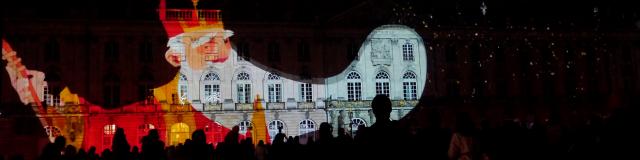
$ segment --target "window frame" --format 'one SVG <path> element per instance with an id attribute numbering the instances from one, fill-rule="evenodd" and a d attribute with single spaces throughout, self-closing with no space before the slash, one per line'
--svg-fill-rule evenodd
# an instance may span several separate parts
<path id="1" fill-rule="evenodd" d="M 359 73 L 355 72 L 356 71 L 352 71 L 346 76 L 347 86 L 347 100 L 352 101 L 357 101 L 362 100 L 362 79 Z"/>

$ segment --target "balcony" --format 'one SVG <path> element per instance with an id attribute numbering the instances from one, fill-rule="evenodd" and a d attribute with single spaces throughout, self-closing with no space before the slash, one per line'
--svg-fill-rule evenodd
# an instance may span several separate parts
<path id="1" fill-rule="evenodd" d="M 299 109 L 314 109 L 316 105 L 314 102 L 298 102 L 298 105 L 297 105 Z"/>
<path id="2" fill-rule="evenodd" d="M 221 111 L 223 110 L 222 105 L 221 103 L 207 103 L 209 104 L 204 104 L 203 107 L 203 111 L 207 112 L 208 110 L 208 112 L 213 111 Z"/>
<path id="3" fill-rule="evenodd" d="M 236 103 L 235 106 L 236 104 L 236 109 L 234 110 L 246 111 L 253 110 L 253 103 Z"/>
<path id="4" fill-rule="evenodd" d="M 193 111 L 193 106 L 192 108 L 191 104 L 172 104 L 171 103 L 169 112 L 189 112 Z"/>
<path id="5" fill-rule="evenodd" d="M 190 21 L 194 20 L 207 21 L 221 21 L 221 19 L 220 10 L 216 10 L 206 9 L 196 10 L 197 12 L 197 19 L 195 18 L 194 11 L 193 9 L 167 9 L 165 13 L 164 14 L 166 15 L 164 20 L 175 21 Z"/>
<path id="6" fill-rule="evenodd" d="M 357 101 L 332 100 L 334 101 L 329 101 L 329 106 L 333 108 L 370 108 L 371 106 L 371 100 Z M 392 108 L 403 107 L 414 107 L 418 104 L 418 100 L 392 100 Z"/>
<path id="7" fill-rule="evenodd" d="M 329 102 L 329 106 L 333 108 L 361 108 L 370 107 L 371 102 L 370 100 L 366 101 L 346 101 L 342 100 L 340 101 L 331 101 Z"/>
<path id="8" fill-rule="evenodd" d="M 86 113 L 87 111 L 87 110 L 86 106 L 80 105 L 67 105 L 63 106 L 50 106 L 46 107 L 46 111 L 45 113 L 49 114 L 53 113 L 64 114 L 75 114 Z M 34 108 L 36 112 L 39 110 L 36 108 Z"/>
<path id="9" fill-rule="evenodd" d="M 392 100 L 392 107 L 415 107 L 417 105 L 418 101 L 419 100 Z"/>
<path id="10" fill-rule="evenodd" d="M 285 103 L 281 102 L 269 102 L 271 103 L 267 103 L 267 109 L 272 110 L 281 110 L 285 109 Z"/>

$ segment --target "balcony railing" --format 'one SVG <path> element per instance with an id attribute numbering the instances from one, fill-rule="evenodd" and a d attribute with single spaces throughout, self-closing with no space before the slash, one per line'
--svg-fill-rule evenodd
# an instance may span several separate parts
<path id="1" fill-rule="evenodd" d="M 84 114 L 89 113 L 93 114 L 112 113 L 137 113 L 144 112 L 148 113 L 153 112 L 193 112 L 198 111 L 209 112 L 232 111 L 253 111 L 254 107 L 253 103 L 229 103 L 229 105 L 236 107 L 223 108 L 228 103 L 221 103 L 175 104 L 157 103 L 155 104 L 141 104 L 131 107 L 126 107 L 114 109 L 104 109 L 98 106 L 82 104 L 70 104 L 63 106 L 52 106 L 46 107 L 44 114 Z M 275 102 L 273 103 L 266 103 L 266 106 L 262 109 L 271 110 L 296 109 L 319 109 L 315 106 L 320 102 L 293 102 L 296 107 L 286 107 L 285 102 Z M 371 104 L 371 100 L 361 101 L 329 100 L 331 101 L 326 101 L 328 108 L 370 108 Z M 414 107 L 419 102 L 416 100 L 392 100 L 392 107 Z M 37 107 L 33 107 L 34 111 L 38 112 Z"/>
<path id="2" fill-rule="evenodd" d="M 170 112 L 189 112 L 193 110 L 193 107 L 189 104 L 173 104 L 171 105 L 170 106 Z"/>
<path id="3" fill-rule="evenodd" d="M 271 110 L 275 110 L 280 109 L 280 110 L 285 109 L 285 103 L 281 102 L 269 102 L 271 103 L 267 103 L 267 109 Z"/>
<path id="4" fill-rule="evenodd" d="M 298 102 L 298 105 L 297 105 L 299 109 L 314 109 L 316 105 L 314 102 Z"/>
<path id="5" fill-rule="evenodd" d="M 367 108 L 371 107 L 371 100 L 361 101 L 352 101 L 336 100 L 334 101 L 330 101 L 329 103 L 331 108 Z M 398 107 L 413 107 L 417 105 L 418 101 L 416 100 L 392 100 L 392 106 L 393 108 Z"/>
<path id="6" fill-rule="evenodd" d="M 220 10 L 214 10 L 206 9 L 196 10 L 198 14 L 197 15 L 197 19 L 195 19 L 194 10 L 192 9 L 167 9 L 165 13 L 164 13 L 166 16 L 165 20 L 180 21 L 202 20 L 205 21 L 221 21 L 221 19 Z"/>
<path id="7" fill-rule="evenodd" d="M 236 110 L 242 110 L 246 111 L 249 110 L 253 110 L 253 104 L 251 103 L 236 103 Z"/>
<path id="8" fill-rule="evenodd" d="M 208 104 L 204 104 L 203 107 L 204 107 L 203 111 L 219 111 L 223 110 L 222 108 L 222 104 L 220 103 L 212 103 Z"/>

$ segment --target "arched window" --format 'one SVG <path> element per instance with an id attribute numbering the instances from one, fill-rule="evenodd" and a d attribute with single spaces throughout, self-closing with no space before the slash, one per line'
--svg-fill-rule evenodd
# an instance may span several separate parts
<path id="1" fill-rule="evenodd" d="M 349 73 L 346 78 L 347 80 L 347 92 L 348 100 L 350 101 L 354 101 L 361 100 L 361 77 L 357 72 L 353 72 L 353 71 Z"/>
<path id="2" fill-rule="evenodd" d="M 282 102 L 282 82 L 277 74 L 269 73 L 267 77 L 266 86 L 267 84 L 268 98 L 268 102 Z"/>
<path id="3" fill-rule="evenodd" d="M 237 76 L 236 79 L 237 93 L 237 97 L 238 103 L 250 103 L 252 102 L 251 91 L 251 81 L 250 76 L 248 73 L 244 72 L 240 72 Z"/>
<path id="4" fill-rule="evenodd" d="M 54 126 L 45 126 L 44 128 L 48 137 L 50 141 L 51 142 L 53 143 L 56 137 L 59 136 L 63 136 L 59 128 L 58 128 Z"/>
<path id="5" fill-rule="evenodd" d="M 176 123 L 171 126 L 170 139 L 170 145 L 177 145 L 181 143 L 184 143 L 186 139 L 189 139 L 190 132 L 190 128 L 187 124 L 183 123 Z"/>
<path id="6" fill-rule="evenodd" d="M 280 133 L 280 130 L 282 130 L 282 132 L 286 132 L 286 130 L 284 122 L 280 120 L 274 120 L 270 122 L 269 122 L 268 126 L 268 130 L 270 138 L 270 142 L 273 142 L 274 139 L 276 134 Z"/>
<path id="7" fill-rule="evenodd" d="M 217 74 L 213 72 L 209 72 L 204 76 L 203 81 L 203 86 L 204 98 L 203 102 L 213 103 L 217 103 L 221 102 L 220 95 L 220 78 Z"/>
<path id="8" fill-rule="evenodd" d="M 137 131 L 137 138 L 138 142 L 141 142 L 143 137 L 147 135 L 150 130 L 155 129 L 155 126 L 152 124 L 141 124 L 143 125 L 139 125 Z"/>
<path id="9" fill-rule="evenodd" d="M 411 71 L 407 71 L 403 76 L 403 91 L 404 99 L 407 100 L 416 100 L 417 98 L 417 79 L 415 73 Z"/>
<path id="10" fill-rule="evenodd" d="M 103 127 L 103 147 L 104 149 L 112 147 L 111 146 L 113 137 L 116 131 L 116 127 L 118 127 L 114 124 L 108 124 Z"/>
<path id="11" fill-rule="evenodd" d="M 299 135 L 300 135 L 302 140 L 306 141 L 308 137 L 313 137 L 313 133 L 315 130 L 315 124 L 312 120 L 308 119 L 304 119 L 306 120 L 301 121 L 299 125 Z"/>
<path id="12" fill-rule="evenodd" d="M 408 43 L 406 43 L 402 45 L 403 59 L 405 61 L 414 61 L 414 57 L 413 50 L 414 52 L 413 45 L 413 44 L 406 42 Z"/>
<path id="13" fill-rule="evenodd" d="M 188 97 L 188 83 L 187 78 L 184 74 L 180 73 L 179 75 L 178 90 L 178 102 L 182 104 L 187 103 Z"/>
<path id="14" fill-rule="evenodd" d="M 239 134 L 244 135 L 250 130 L 251 127 L 252 129 L 252 123 L 249 121 L 243 121 L 238 125 L 239 127 Z"/>
<path id="15" fill-rule="evenodd" d="M 363 119 L 359 118 L 352 118 L 350 124 L 351 133 L 354 137 L 356 133 L 359 127 L 359 126 L 363 126 L 365 127 L 367 126 L 366 123 Z"/>
<path id="16" fill-rule="evenodd" d="M 381 94 L 389 96 L 389 89 L 390 91 L 389 82 L 389 77 L 388 73 L 384 71 L 379 71 L 381 72 L 378 72 L 375 78 L 376 94 L 376 95 L 380 95 Z"/>

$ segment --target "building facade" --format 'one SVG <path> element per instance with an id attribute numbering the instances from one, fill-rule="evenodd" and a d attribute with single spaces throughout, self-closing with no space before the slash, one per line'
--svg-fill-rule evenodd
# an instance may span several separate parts
<path id="1" fill-rule="evenodd" d="M 292 136 L 302 136 L 303 144 L 309 136 L 313 137 L 321 122 L 329 122 L 336 128 L 345 128 L 354 134 L 360 124 L 366 126 L 376 123 L 370 107 L 371 99 L 378 94 L 386 94 L 393 100 L 392 119 L 398 120 L 414 107 L 425 83 L 426 71 L 426 52 L 421 37 L 410 28 L 399 25 L 386 25 L 374 30 L 360 49 L 357 59 L 340 74 L 326 79 L 323 83 L 315 83 L 303 79 L 293 80 L 280 76 L 277 71 L 258 67 L 251 62 L 237 56 L 235 49 L 231 51 L 228 59 L 220 63 L 208 63 L 205 70 L 198 71 L 189 69 L 187 61 L 181 61 L 182 67 L 173 82 L 159 88 L 153 89 L 153 100 L 131 104 L 115 110 L 107 110 L 80 100 L 78 96 L 64 89 L 59 96 L 48 93 L 46 84 L 42 90 L 44 97 L 58 97 L 44 99 L 50 103 L 49 111 L 38 115 L 42 120 L 54 122 L 44 127 L 51 140 L 58 135 L 77 135 L 78 125 L 105 126 L 97 130 L 84 131 L 84 134 L 101 136 L 84 136 L 85 140 L 73 138 L 77 142 L 95 144 L 99 141 L 102 149 L 108 148 L 116 128 L 122 128 L 129 133 L 133 142 L 138 141 L 151 129 L 158 129 L 168 145 L 177 145 L 190 137 L 190 133 L 198 129 L 205 129 L 210 143 L 216 143 L 223 140 L 223 136 L 232 127 L 239 126 L 241 136 L 253 136 L 263 134 L 258 131 L 266 129 L 270 140 L 279 132 Z M 193 114 L 200 114 L 214 122 L 212 123 L 198 118 Z"/>
<path id="2" fill-rule="evenodd" d="M 360 125 L 367 126 L 376 123 L 370 107 L 371 99 L 378 94 L 387 94 L 393 101 L 392 119 L 398 120 L 414 107 L 423 91 L 426 75 L 426 50 L 421 37 L 411 28 L 399 25 L 384 25 L 372 31 L 360 48 L 351 64 L 340 73 L 328 78 L 314 78 L 303 74 L 297 75 L 280 71 L 276 68 L 271 68 L 268 61 L 266 65 L 237 53 L 246 50 L 241 44 L 234 44 L 228 55 L 215 52 L 209 55 L 206 51 L 205 63 L 196 63 L 199 59 L 193 59 L 194 53 L 187 47 L 207 45 L 209 38 L 219 36 L 226 40 L 233 35 L 233 31 L 223 29 L 218 10 L 197 10 L 202 19 L 212 18 L 205 27 L 219 28 L 221 31 L 194 31 L 194 35 L 186 34 L 171 35 L 170 28 L 165 28 L 170 36 L 168 43 L 167 60 L 171 63 L 174 59 L 180 67 L 176 76 L 170 82 L 158 87 L 151 89 L 149 85 L 138 85 L 140 95 L 146 96 L 144 101 L 121 103 L 128 93 L 121 91 L 123 85 L 120 76 L 128 74 L 125 68 L 120 72 L 107 71 L 102 81 L 101 93 L 104 106 L 118 106 L 113 108 L 97 105 L 71 89 L 54 81 L 60 75 L 31 70 L 37 93 L 36 97 L 42 97 L 44 109 L 30 102 L 50 141 L 60 135 L 68 137 L 68 143 L 80 147 L 96 146 L 98 150 L 109 148 L 117 128 L 124 128 L 128 142 L 138 145 L 143 137 L 152 129 L 157 129 L 167 145 L 176 145 L 190 138 L 192 132 L 198 129 L 204 129 L 209 143 L 219 143 L 231 128 L 238 126 L 242 136 L 270 142 L 275 135 L 280 132 L 290 136 L 301 136 L 301 142 L 305 143 L 308 137 L 314 137 L 320 123 L 328 122 L 336 128 L 345 128 L 353 134 Z M 119 62 L 122 57 L 116 55 L 126 47 L 120 48 L 119 41 L 106 40 L 104 46 L 104 62 Z M 191 10 L 168 10 L 166 15 L 161 17 L 165 26 L 182 23 L 183 18 L 176 18 L 172 12 L 183 12 L 188 13 L 177 16 L 191 15 Z M 279 46 L 272 43 L 267 46 L 270 61 L 279 61 Z M 53 40 L 45 49 L 60 52 L 60 44 Z M 140 82 L 151 81 L 153 76 L 143 72 L 138 77 Z M 149 52 L 153 49 L 152 44 L 143 42 L 140 46 Z M 207 36 L 195 37 L 196 33 Z M 199 42 L 204 37 L 206 42 Z"/>

